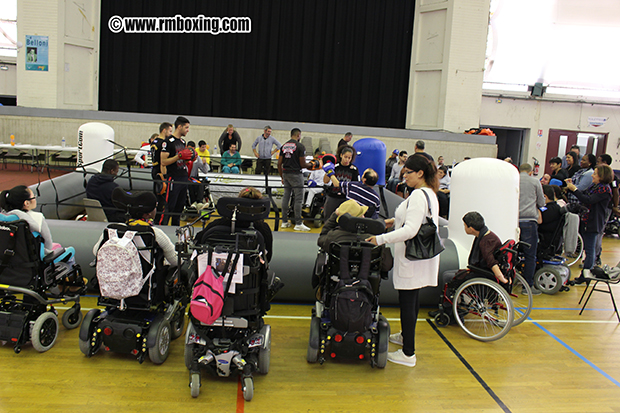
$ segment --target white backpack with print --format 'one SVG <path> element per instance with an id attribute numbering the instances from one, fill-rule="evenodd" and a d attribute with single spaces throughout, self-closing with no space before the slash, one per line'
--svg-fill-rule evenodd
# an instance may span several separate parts
<path id="1" fill-rule="evenodd" d="M 126 298 L 138 295 L 146 281 L 149 280 L 154 271 L 154 266 L 147 275 L 143 277 L 139 251 L 134 243 L 135 231 L 125 231 L 123 238 L 119 238 L 116 230 L 108 228 L 108 239 L 99 249 L 97 253 L 97 258 L 96 273 L 102 296 L 122 300 Z"/>

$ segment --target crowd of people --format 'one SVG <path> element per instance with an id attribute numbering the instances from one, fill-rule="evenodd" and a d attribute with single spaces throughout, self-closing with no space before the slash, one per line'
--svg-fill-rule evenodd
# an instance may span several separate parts
<path id="1" fill-rule="evenodd" d="M 549 162 L 551 173 L 535 179 L 531 164 L 519 165 L 519 218 L 520 240 L 530 245 L 524 251 L 523 277 L 529 284 L 534 295 L 542 293 L 533 286 L 538 248 L 546 248 L 566 208 L 580 211 L 579 231 L 583 239 L 585 254 L 582 272 L 576 283 L 586 282 L 593 265 L 599 264 L 603 231 L 612 213 L 620 215 L 618 204 L 618 180 L 610 166 L 612 159 L 606 154 L 596 158 L 592 153 L 580 157 L 579 147 L 573 146 L 564 158 L 554 157 Z M 417 141 L 412 156 L 403 150 L 393 150 L 386 162 L 386 187 L 403 198 L 393 217 L 385 220 L 387 233 L 364 237 L 366 241 L 376 245 L 393 244 L 393 284 L 399 295 L 401 331 L 390 336 L 390 341 L 403 347 L 388 354 L 388 361 L 411 367 L 416 366 L 415 343 L 415 327 L 420 305 L 418 292 L 425 287 L 438 285 L 439 256 L 424 260 L 408 260 L 405 253 L 406 242 L 417 234 L 422 224 L 429 218 L 437 225 L 440 216 L 447 217 L 449 213 L 450 170 L 440 155 L 436 161 L 425 150 L 424 141 Z M 377 219 L 381 205 L 380 197 L 374 188 L 379 178 L 377 172 L 370 168 L 360 172 L 354 164 L 356 152 L 351 145 L 352 134 L 347 133 L 339 143 L 335 155 L 328 154 L 309 160 L 301 140 L 301 129 L 291 129 L 290 139 L 282 144 L 273 137 L 271 127 L 265 126 L 263 134 L 252 143 L 252 150 L 257 159 L 257 171 L 270 173 L 272 155 L 279 151 L 277 169 L 283 183 L 282 228 L 292 227 L 297 231 L 310 231 L 303 221 L 304 189 L 314 196 L 318 193 L 311 190 L 323 188 L 326 198 L 323 210 L 326 222 L 318 240 L 319 247 L 327 248 L 330 242 L 344 236 L 338 226 L 339 217 L 345 213 Z M 87 197 L 99 200 L 110 222 L 138 222 L 142 225 L 164 224 L 180 225 L 180 214 L 186 204 L 190 179 L 198 178 L 198 171 L 208 172 L 211 155 L 205 142 L 185 142 L 191 125 L 187 118 L 178 117 L 173 124 L 164 122 L 150 140 L 153 191 L 145 193 L 141 207 L 126 211 L 116 209 L 112 201 L 112 192 L 120 190 L 114 181 L 119 169 L 118 163 L 111 159 L 105 161 L 101 172 L 90 179 L 86 188 Z M 501 272 L 491 253 L 501 245 L 499 238 L 485 226 L 484 218 L 473 210 L 462 218 L 466 233 L 476 237 L 470 257 L 476 264 L 490 269 L 500 283 L 510 282 Z M 4 211 L 26 220 L 43 236 L 46 250 L 52 250 L 52 239 L 42 214 L 33 212 L 37 199 L 28 187 L 20 186 L 1 193 L 0 205 Z M 221 158 L 222 172 L 238 173 L 242 162 L 239 153 L 242 143 L 239 135 L 230 124 L 218 141 L 222 154 Z M 253 223 L 265 240 L 268 261 L 273 254 L 271 229 L 265 222 Z M 177 259 L 170 241 L 161 231 L 156 232 L 157 241 L 165 251 L 168 262 Z M 238 193 L 243 198 L 259 199 L 263 196 L 259 190 L 249 187 Z M 306 185 L 303 170 L 312 171 Z M 191 199 L 199 199 L 202 195 L 189 192 Z M 209 225 L 223 224 L 224 219 Z M 289 219 L 290 204 L 293 210 Z"/>

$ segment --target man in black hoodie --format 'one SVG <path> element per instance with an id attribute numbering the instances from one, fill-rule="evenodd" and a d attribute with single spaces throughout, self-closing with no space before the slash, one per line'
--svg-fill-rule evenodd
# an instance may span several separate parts
<path id="1" fill-rule="evenodd" d="M 112 193 L 115 188 L 120 186 L 114 181 L 119 170 L 119 166 L 118 162 L 112 159 L 108 159 L 103 163 L 102 172 L 91 177 L 86 186 L 86 197 L 92 199 L 98 200 L 102 206 L 109 222 L 125 222 L 125 216 L 124 212 L 114 207 L 111 198 Z"/>

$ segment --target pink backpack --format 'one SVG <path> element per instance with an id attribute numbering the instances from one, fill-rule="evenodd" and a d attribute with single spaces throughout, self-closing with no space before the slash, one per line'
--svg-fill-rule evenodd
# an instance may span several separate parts
<path id="1" fill-rule="evenodd" d="M 223 284 L 224 278 L 223 274 L 218 276 L 216 271 L 209 265 L 199 277 L 195 283 L 193 288 L 192 299 L 190 305 L 191 314 L 198 320 L 206 324 L 212 324 L 216 319 L 220 317 L 224 303 L 224 288 Z"/>

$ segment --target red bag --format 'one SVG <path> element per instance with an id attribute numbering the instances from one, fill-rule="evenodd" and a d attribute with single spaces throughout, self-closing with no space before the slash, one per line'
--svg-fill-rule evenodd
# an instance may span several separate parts
<path id="1" fill-rule="evenodd" d="M 223 284 L 224 276 L 218 276 L 216 270 L 215 272 L 209 264 L 203 273 L 199 277 L 195 283 L 193 288 L 192 299 L 190 305 L 191 314 L 198 320 L 206 324 L 212 324 L 221 314 L 224 302 L 224 288 Z"/>

